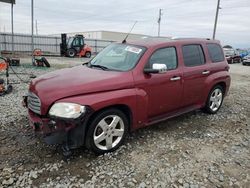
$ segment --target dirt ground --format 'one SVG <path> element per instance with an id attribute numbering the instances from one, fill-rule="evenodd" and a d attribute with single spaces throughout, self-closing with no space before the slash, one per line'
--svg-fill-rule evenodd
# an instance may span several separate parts
<path id="1" fill-rule="evenodd" d="M 239 64 L 231 64 L 230 69 L 232 81 L 229 95 L 225 98 L 223 106 L 216 115 L 209 115 L 199 111 L 192 112 L 156 125 L 138 130 L 127 137 L 125 144 L 118 151 L 108 154 L 97 156 L 83 148 L 74 151 L 74 157 L 69 162 L 65 162 L 58 148 L 54 146 L 47 146 L 34 135 L 33 131 L 29 126 L 26 109 L 21 106 L 22 95 L 27 92 L 28 85 L 21 83 L 14 85 L 14 90 L 11 94 L 0 97 L 0 187 L 118 187 L 183 187 L 187 188 L 210 187 L 250 187 L 250 67 Z M 43 74 L 61 67 L 52 63 L 53 67 L 49 69 L 43 68 L 38 69 L 30 68 L 14 68 L 18 72 L 22 72 L 38 74 Z M 11 74 L 11 81 L 18 81 L 15 75 Z M 28 79 L 28 75 L 22 75 L 22 79 Z M 66 66 L 71 66 L 70 62 L 65 62 Z M 86 60 L 82 59 L 76 65 Z"/>

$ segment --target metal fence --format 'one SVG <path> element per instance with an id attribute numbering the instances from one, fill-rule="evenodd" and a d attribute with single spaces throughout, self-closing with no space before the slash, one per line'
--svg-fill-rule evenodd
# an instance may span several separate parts
<path id="1" fill-rule="evenodd" d="M 34 48 L 38 48 L 42 50 L 44 54 L 49 55 L 60 55 L 60 49 L 61 37 L 50 36 L 40 35 L 34 35 Z M 14 34 L 14 52 L 30 54 L 31 52 L 31 35 L 25 34 Z M 85 39 L 85 43 L 92 47 L 93 53 L 97 53 L 99 52 L 108 45 L 114 41 L 105 40 L 93 39 Z M 12 46 L 11 48 L 12 42 L 11 37 L 11 33 L 0 33 L 0 52 L 7 53 L 11 52 L 12 50 Z"/>

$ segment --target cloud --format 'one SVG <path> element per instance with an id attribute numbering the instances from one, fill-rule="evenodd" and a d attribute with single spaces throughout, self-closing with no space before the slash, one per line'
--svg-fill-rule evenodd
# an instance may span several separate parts
<path id="1" fill-rule="evenodd" d="M 163 13 L 161 25 L 161 34 L 165 36 L 203 37 L 208 38 L 212 37 L 217 0 L 170 0 L 166 1 L 158 0 L 140 0 L 134 1 L 130 0 L 124 1 L 110 0 L 102 1 L 98 0 L 84 1 L 80 1 L 76 2 L 71 0 L 45 0 L 41 1 L 34 1 L 35 5 L 35 18 L 38 22 L 38 26 L 39 34 L 53 34 L 58 33 L 97 30 L 128 31 L 136 19 L 138 22 L 133 32 L 151 35 L 157 35 L 157 21 L 159 8 L 163 8 Z M 220 39 L 224 43 L 230 44 L 236 47 L 250 47 L 250 22 L 249 18 L 250 0 L 240 0 L 236 1 L 230 0 L 225 0 L 221 2 L 217 30 L 216 38 Z M 29 0 L 18 1 L 14 8 L 15 32 L 20 33 L 31 33 L 31 23 L 30 1 Z M 2 32 L 4 25 L 7 31 L 10 31 L 10 7 L 8 4 L 0 3 L 0 29 Z"/>

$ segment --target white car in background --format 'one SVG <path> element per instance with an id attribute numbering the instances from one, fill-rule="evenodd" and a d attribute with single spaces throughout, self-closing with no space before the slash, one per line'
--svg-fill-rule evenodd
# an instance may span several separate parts
<path id="1" fill-rule="evenodd" d="M 242 64 L 245 65 L 250 65 L 250 55 L 248 55 L 244 57 L 243 60 Z"/>

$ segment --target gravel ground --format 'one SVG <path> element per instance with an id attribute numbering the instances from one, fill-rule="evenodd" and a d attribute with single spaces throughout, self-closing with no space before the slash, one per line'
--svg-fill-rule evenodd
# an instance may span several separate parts
<path id="1" fill-rule="evenodd" d="M 11 94 L 0 97 L 0 187 L 108 187 L 182 187 L 187 188 L 210 187 L 250 187 L 250 67 L 244 67 L 239 64 L 232 64 L 230 70 L 232 78 L 232 85 L 228 96 L 219 112 L 215 115 L 210 115 L 197 111 L 139 130 L 130 134 L 125 143 L 118 151 L 100 156 L 96 156 L 83 148 L 74 151 L 73 159 L 65 163 L 58 148 L 46 145 L 40 140 L 34 136 L 32 129 L 28 126 L 27 112 L 21 105 L 22 95 L 27 92 L 28 84 L 14 84 L 14 90 Z M 55 68 L 14 68 L 18 72 L 25 72 L 40 75 L 62 66 L 51 66 Z M 17 78 L 11 74 L 11 82 L 18 82 Z M 23 79 L 28 80 L 28 75 L 20 75 Z"/>

